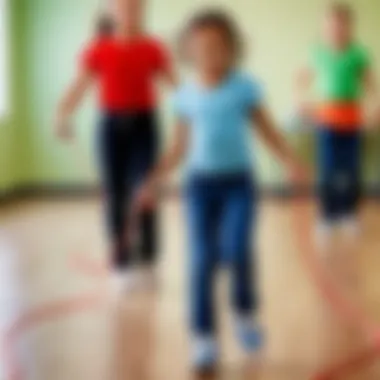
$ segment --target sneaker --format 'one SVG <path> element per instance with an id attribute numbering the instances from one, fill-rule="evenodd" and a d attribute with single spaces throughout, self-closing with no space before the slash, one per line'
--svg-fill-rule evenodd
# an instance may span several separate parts
<path id="1" fill-rule="evenodd" d="M 191 364 L 194 370 L 201 373 L 208 372 L 213 372 L 216 368 L 218 360 L 218 351 L 217 344 L 214 338 L 210 337 L 197 337 L 193 343 L 192 351 Z"/>
<path id="2" fill-rule="evenodd" d="M 264 338 L 262 328 L 259 323 L 255 322 L 251 317 L 242 317 L 240 316 L 236 318 L 236 332 L 237 338 L 242 348 L 247 354 L 251 354 L 257 352 L 263 348 Z"/>
<path id="3" fill-rule="evenodd" d="M 134 291 L 138 283 L 137 273 L 135 268 L 131 268 L 133 269 L 117 270 L 112 274 L 111 281 L 111 287 L 114 294 L 118 296 L 129 292 Z"/>
<path id="4" fill-rule="evenodd" d="M 139 288 L 143 289 L 144 290 L 155 290 L 158 288 L 159 282 L 157 271 L 155 267 L 151 265 L 147 266 L 144 266 L 139 269 L 138 280 Z"/>
<path id="5" fill-rule="evenodd" d="M 360 234 L 360 224 L 356 216 L 355 215 L 351 215 L 345 217 L 341 219 L 340 224 L 341 229 L 343 233 L 347 238 L 354 239 L 358 238 Z"/>
<path id="6" fill-rule="evenodd" d="M 321 250 L 325 250 L 328 246 L 333 236 L 334 228 L 334 223 L 333 223 L 329 221 L 321 220 L 317 223 L 315 231 L 315 243 L 317 248 Z"/>

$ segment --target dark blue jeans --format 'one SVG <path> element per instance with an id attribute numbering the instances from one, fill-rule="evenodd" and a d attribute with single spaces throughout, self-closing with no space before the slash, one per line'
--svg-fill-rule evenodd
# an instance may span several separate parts
<path id="1" fill-rule="evenodd" d="M 361 194 L 361 132 L 357 131 L 344 133 L 331 130 L 329 127 L 323 126 L 319 128 L 317 139 L 319 175 L 319 194 L 322 216 L 325 220 L 333 222 L 342 217 L 351 215 L 357 213 Z"/>
<path id="2" fill-rule="evenodd" d="M 148 112 L 117 114 L 108 114 L 103 116 L 99 132 L 99 148 L 102 178 L 105 192 L 108 227 L 114 247 L 114 255 L 113 259 L 115 267 L 124 268 L 130 264 L 134 253 L 127 241 L 126 236 L 128 217 L 131 207 L 135 191 L 152 168 L 156 160 L 159 146 L 158 129 L 156 123 L 155 112 Z M 157 245 L 157 216 L 155 210 L 149 210 L 139 215 L 139 230 L 140 240 L 139 255 L 142 262 L 150 263 L 155 260 Z"/>
<path id="3" fill-rule="evenodd" d="M 186 192 L 190 250 L 190 300 L 191 326 L 194 334 L 209 335 L 214 333 L 216 327 L 214 301 L 214 281 L 218 266 L 223 262 L 230 265 L 232 277 L 232 284 L 231 299 L 235 312 L 244 315 L 254 312 L 258 304 L 256 292 L 256 287 L 253 283 L 254 262 L 251 250 L 251 245 L 255 212 L 255 197 L 253 184 L 250 175 L 245 174 L 222 177 L 193 176 L 188 183 Z"/>

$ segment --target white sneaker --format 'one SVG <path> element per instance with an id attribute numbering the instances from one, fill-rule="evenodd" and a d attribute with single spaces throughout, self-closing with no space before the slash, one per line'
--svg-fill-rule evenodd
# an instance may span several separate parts
<path id="1" fill-rule="evenodd" d="M 264 337 L 263 330 L 260 324 L 254 321 L 251 316 L 237 316 L 235 323 L 236 335 L 239 342 L 243 350 L 248 354 L 256 353 L 261 350 L 264 344 Z"/>
<path id="2" fill-rule="evenodd" d="M 340 227 L 345 236 L 350 239 L 357 239 L 360 235 L 360 224 L 358 219 L 355 215 L 351 215 L 343 218 L 340 222 Z"/>
<path id="3" fill-rule="evenodd" d="M 321 220 L 317 223 L 315 231 L 315 241 L 316 247 L 320 250 L 325 250 L 328 246 L 333 236 L 334 228 L 334 223 L 328 221 L 322 220 Z"/>
<path id="4" fill-rule="evenodd" d="M 138 278 L 139 288 L 140 288 L 144 290 L 155 290 L 157 289 L 159 285 L 159 281 L 156 268 L 154 266 L 150 265 L 148 266 L 144 266 L 140 268 L 139 273 L 139 280 Z"/>
<path id="5" fill-rule="evenodd" d="M 116 270 L 112 275 L 111 280 L 111 284 L 112 292 L 117 296 L 122 295 L 125 293 L 131 292 L 135 290 L 137 286 L 138 282 L 138 278 L 137 273 L 135 267 L 130 269 L 122 270 Z"/>
<path id="6" fill-rule="evenodd" d="M 193 369 L 197 372 L 202 372 L 215 371 L 217 364 L 219 355 L 216 340 L 212 337 L 199 336 L 194 339 L 192 348 L 191 359 L 191 364 Z"/>

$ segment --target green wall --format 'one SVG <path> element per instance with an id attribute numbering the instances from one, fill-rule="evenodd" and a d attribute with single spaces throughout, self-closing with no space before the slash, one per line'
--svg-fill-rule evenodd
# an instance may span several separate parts
<path id="1" fill-rule="evenodd" d="M 0 193 L 5 193 L 10 191 L 16 187 L 27 182 L 27 174 L 31 160 L 29 153 L 30 141 L 29 136 L 32 131 L 31 125 L 27 116 L 27 109 L 26 102 L 27 96 L 25 92 L 25 81 L 26 77 L 25 62 L 24 36 L 26 32 L 25 17 L 25 8 L 23 2 L 16 0 L 9 3 L 9 34 L 10 38 L 9 45 L 10 49 L 9 53 L 10 73 L 10 108 L 6 116 L 0 120 Z"/>
<path id="2" fill-rule="evenodd" d="M 12 42 L 15 46 L 13 75 L 15 92 L 14 101 L 15 115 L 8 128 L 0 128 L 0 186 L 11 182 L 34 184 L 81 184 L 94 183 L 96 176 L 94 167 L 94 143 L 96 120 L 92 99 L 87 101 L 77 118 L 78 142 L 72 146 L 63 145 L 54 138 L 52 131 L 54 112 L 58 100 L 74 73 L 79 50 L 85 41 L 91 36 L 98 0 L 11 0 L 13 13 Z M 225 0 L 208 2 L 212 4 L 221 4 L 235 13 L 244 30 L 248 44 L 247 68 L 258 75 L 266 84 L 268 101 L 280 125 L 286 124 L 293 102 L 291 94 L 292 82 L 296 68 L 303 62 L 310 42 L 315 38 L 320 11 L 325 4 L 325 0 Z M 173 44 L 178 30 L 190 10 L 204 4 L 205 0 L 151 0 L 149 8 L 149 25 L 151 30 L 163 36 L 169 44 Z M 372 50 L 380 75 L 380 46 L 378 42 L 380 5 L 379 0 L 350 0 L 359 12 L 361 38 Z M 282 178 L 279 169 L 265 151 L 259 146 L 259 166 L 261 179 L 268 183 L 278 182 Z M 368 146 L 369 156 L 366 168 L 373 181 L 378 178 L 376 156 L 376 139 L 371 138 Z M 290 135 L 296 146 L 310 158 L 312 142 L 309 137 Z M 164 131 L 170 132 L 170 117 L 163 106 Z M 8 148 L 3 151 L 4 144 Z"/>
<path id="3" fill-rule="evenodd" d="M 8 120 L 3 119 L 0 123 L 0 192 L 6 192 L 12 185 L 12 179 L 11 174 L 12 170 L 11 165 L 12 167 L 11 153 L 13 140 L 12 139 L 9 132 L 11 127 Z"/>

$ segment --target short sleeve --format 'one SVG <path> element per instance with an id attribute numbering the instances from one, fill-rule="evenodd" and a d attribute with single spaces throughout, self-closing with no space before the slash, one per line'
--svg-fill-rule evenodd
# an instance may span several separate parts
<path id="1" fill-rule="evenodd" d="M 369 54 L 367 50 L 363 47 L 358 47 L 357 53 L 357 57 L 359 69 L 361 73 L 364 73 L 371 65 L 371 59 Z"/>
<path id="2" fill-rule="evenodd" d="M 172 109 L 174 114 L 176 118 L 183 120 L 185 120 L 189 118 L 188 102 L 188 97 L 186 94 L 186 89 L 183 87 L 177 90 L 174 94 L 172 100 Z"/>
<path id="3" fill-rule="evenodd" d="M 262 105 L 264 98 L 263 89 L 261 84 L 258 81 L 248 78 L 243 79 L 242 92 L 243 105 L 245 109 L 250 110 L 258 108 Z"/>
<path id="4" fill-rule="evenodd" d="M 161 72 L 166 71 L 170 68 L 171 64 L 170 54 L 165 46 L 165 45 L 158 41 L 154 41 L 154 64 L 156 71 Z"/>
<path id="5" fill-rule="evenodd" d="M 99 42 L 92 42 L 82 51 L 80 62 L 81 60 L 81 66 L 87 70 L 92 71 L 90 72 L 98 73 L 100 69 L 100 46 Z"/>

